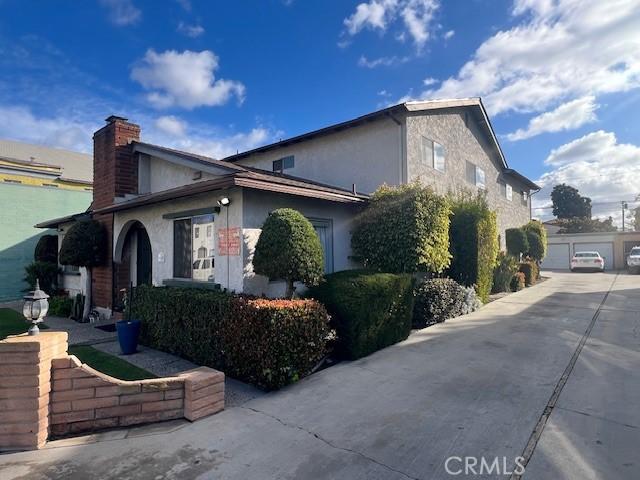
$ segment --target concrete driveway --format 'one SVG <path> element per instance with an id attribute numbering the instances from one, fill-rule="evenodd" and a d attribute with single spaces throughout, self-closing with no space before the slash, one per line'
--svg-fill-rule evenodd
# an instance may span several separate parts
<path id="1" fill-rule="evenodd" d="M 261 479 L 281 478 L 342 479 L 432 479 L 464 477 L 464 457 L 473 457 L 479 462 L 468 472 L 470 478 L 507 478 L 524 452 L 525 479 L 595 479 L 640 478 L 640 408 L 640 275 L 553 273 L 548 281 L 487 305 L 478 312 L 414 333 L 407 341 L 360 360 L 329 368 L 284 390 L 261 397 L 194 424 L 175 423 L 52 443 L 43 451 L 0 456 L 0 476 L 4 479 L 170 478 Z M 494 470 L 484 476 L 479 474 L 482 456 Z"/>

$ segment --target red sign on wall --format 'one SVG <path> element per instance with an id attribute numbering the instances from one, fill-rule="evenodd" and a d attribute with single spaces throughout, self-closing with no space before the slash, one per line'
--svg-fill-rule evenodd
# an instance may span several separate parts
<path id="1" fill-rule="evenodd" d="M 218 229 L 218 245 L 217 254 L 220 256 L 235 256 L 240 255 L 240 227 L 231 227 L 229 228 L 222 228 Z"/>

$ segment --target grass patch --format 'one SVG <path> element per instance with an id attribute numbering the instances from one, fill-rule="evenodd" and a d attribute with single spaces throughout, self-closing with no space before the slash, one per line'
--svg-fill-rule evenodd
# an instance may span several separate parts
<path id="1" fill-rule="evenodd" d="M 145 370 L 115 356 L 98 350 L 90 346 L 80 346 L 70 346 L 68 352 L 71 355 L 75 355 L 80 361 L 105 374 L 123 380 L 139 380 L 153 378 L 157 378 L 157 376 Z"/>
<path id="2" fill-rule="evenodd" d="M 24 333 L 29 329 L 30 325 L 20 313 L 12 309 L 6 308 L 0 308 L 0 340 L 5 338 L 10 335 L 14 335 Z M 49 327 L 42 323 L 38 325 L 40 329 L 46 329 Z"/>

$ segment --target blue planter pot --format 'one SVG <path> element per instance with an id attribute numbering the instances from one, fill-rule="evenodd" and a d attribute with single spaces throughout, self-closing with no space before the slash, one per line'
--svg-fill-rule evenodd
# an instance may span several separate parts
<path id="1" fill-rule="evenodd" d="M 116 322 L 116 328 L 119 342 L 122 354 L 127 355 L 136 353 L 140 331 L 141 322 L 138 320 L 131 320 L 129 321 L 124 320 Z"/>

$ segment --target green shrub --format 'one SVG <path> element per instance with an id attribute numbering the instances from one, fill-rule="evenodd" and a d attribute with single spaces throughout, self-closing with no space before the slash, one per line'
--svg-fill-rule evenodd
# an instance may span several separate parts
<path id="1" fill-rule="evenodd" d="M 531 230 L 526 230 L 527 242 L 529 247 L 526 255 L 537 262 L 541 261 L 544 257 L 545 249 L 545 245 L 543 241 L 538 232 Z"/>
<path id="2" fill-rule="evenodd" d="M 493 276 L 493 286 L 492 293 L 506 292 L 510 291 L 510 287 L 513 276 L 518 270 L 518 262 L 516 258 L 511 255 L 500 252 L 498 255 L 498 263 L 494 269 Z"/>
<path id="3" fill-rule="evenodd" d="M 56 263 L 58 262 L 58 235 L 42 235 L 36 245 L 34 253 L 34 260 L 43 262 Z"/>
<path id="4" fill-rule="evenodd" d="M 413 323 L 414 327 L 421 328 L 437 323 L 441 323 L 448 319 L 462 315 L 465 311 L 465 305 L 466 293 L 464 287 L 451 279 L 445 278 L 427 279 L 419 284 L 415 290 L 415 304 L 413 314 Z"/>
<path id="5" fill-rule="evenodd" d="M 523 273 L 525 277 L 525 285 L 530 286 L 535 284 L 539 276 L 539 272 L 538 267 L 536 263 L 532 261 L 527 261 L 519 264 L 519 272 Z"/>
<path id="6" fill-rule="evenodd" d="M 469 287 L 461 286 L 464 292 L 465 298 L 461 314 L 464 315 L 471 313 L 477 310 L 482 307 L 483 303 L 479 298 L 475 289 L 473 286 Z"/>
<path id="7" fill-rule="evenodd" d="M 407 338 L 410 332 L 413 306 L 413 279 L 410 275 L 402 274 L 376 273 L 352 270 L 335 273 L 327 276 L 325 282 L 311 289 L 308 294 L 325 305 L 332 317 L 332 324 L 337 334 L 337 352 L 340 356 L 351 359 L 357 359 Z"/>
<path id="8" fill-rule="evenodd" d="M 67 296 L 57 295 L 59 296 L 54 296 L 49 299 L 49 309 L 48 314 L 52 316 L 63 317 L 70 317 L 72 312 L 73 304 L 73 300 Z"/>
<path id="9" fill-rule="evenodd" d="M 507 253 L 516 257 L 516 258 L 520 258 L 520 254 L 525 254 L 529 251 L 529 247 L 526 232 L 521 228 L 510 228 L 505 231 L 505 238 L 507 250 Z"/>
<path id="10" fill-rule="evenodd" d="M 59 254 L 60 263 L 64 265 L 82 266 L 90 268 L 101 265 L 106 261 L 108 250 L 108 237 L 105 227 L 99 222 L 95 220 L 83 220 L 75 223 L 70 227 L 63 239 Z"/>
<path id="11" fill-rule="evenodd" d="M 482 301 L 486 302 L 491 291 L 493 280 L 493 272 L 499 247 L 496 219 L 496 214 L 490 210 L 484 196 L 479 195 L 475 197 L 464 196 L 452 201 L 452 207 L 453 215 L 451 220 L 450 237 L 451 241 L 450 248 L 452 259 L 448 274 L 453 279 L 463 285 L 469 286 L 474 285 L 478 294 Z"/>
<path id="12" fill-rule="evenodd" d="M 313 300 L 280 300 L 254 299 L 213 291 L 160 287 L 140 286 L 135 289 L 131 307 L 131 318 L 141 319 L 141 342 L 151 347 L 183 357 L 196 363 L 221 370 L 231 377 L 248 382 L 265 389 L 277 389 L 308 375 L 327 352 L 327 340 L 330 332 L 328 314 L 323 306 Z"/>
<path id="13" fill-rule="evenodd" d="M 49 295 L 53 295 L 56 291 L 58 287 L 58 277 L 61 271 L 56 263 L 35 261 L 25 267 L 26 276 L 24 277 L 24 281 L 28 284 L 31 290 L 35 289 L 37 279 L 39 281 L 40 289 L 44 291 Z"/>
<path id="14" fill-rule="evenodd" d="M 293 285 L 295 281 L 300 281 L 308 285 L 315 285 L 321 280 L 324 270 L 324 260 L 322 247 L 319 239 L 311 223 L 299 212 L 292 209 L 284 208 L 273 211 L 264 222 L 260 236 L 256 245 L 253 263 L 255 273 L 266 276 L 271 280 L 287 280 L 287 297 L 291 299 L 294 289 Z"/>
<path id="15" fill-rule="evenodd" d="M 538 256 L 532 258 L 536 258 L 539 262 L 546 256 L 547 246 L 547 231 L 542 222 L 536 220 L 532 220 L 522 227 L 526 232 L 533 232 L 537 233 L 540 238 L 541 243 L 541 247 L 535 247 L 538 251 Z"/>
<path id="16" fill-rule="evenodd" d="M 516 292 L 521 290 L 525 288 L 526 284 L 525 279 L 525 274 L 521 272 L 516 272 L 513 276 L 510 283 L 510 287 L 511 291 Z"/>
<path id="17" fill-rule="evenodd" d="M 377 271 L 399 273 L 411 273 L 419 271 L 434 272 L 442 272 L 450 264 L 449 241 L 449 223 L 450 209 L 447 199 L 437 195 L 431 188 L 416 183 L 395 187 L 382 186 L 374 193 L 368 206 L 356 219 L 351 242 L 354 254 L 362 260 L 364 266 Z"/>

